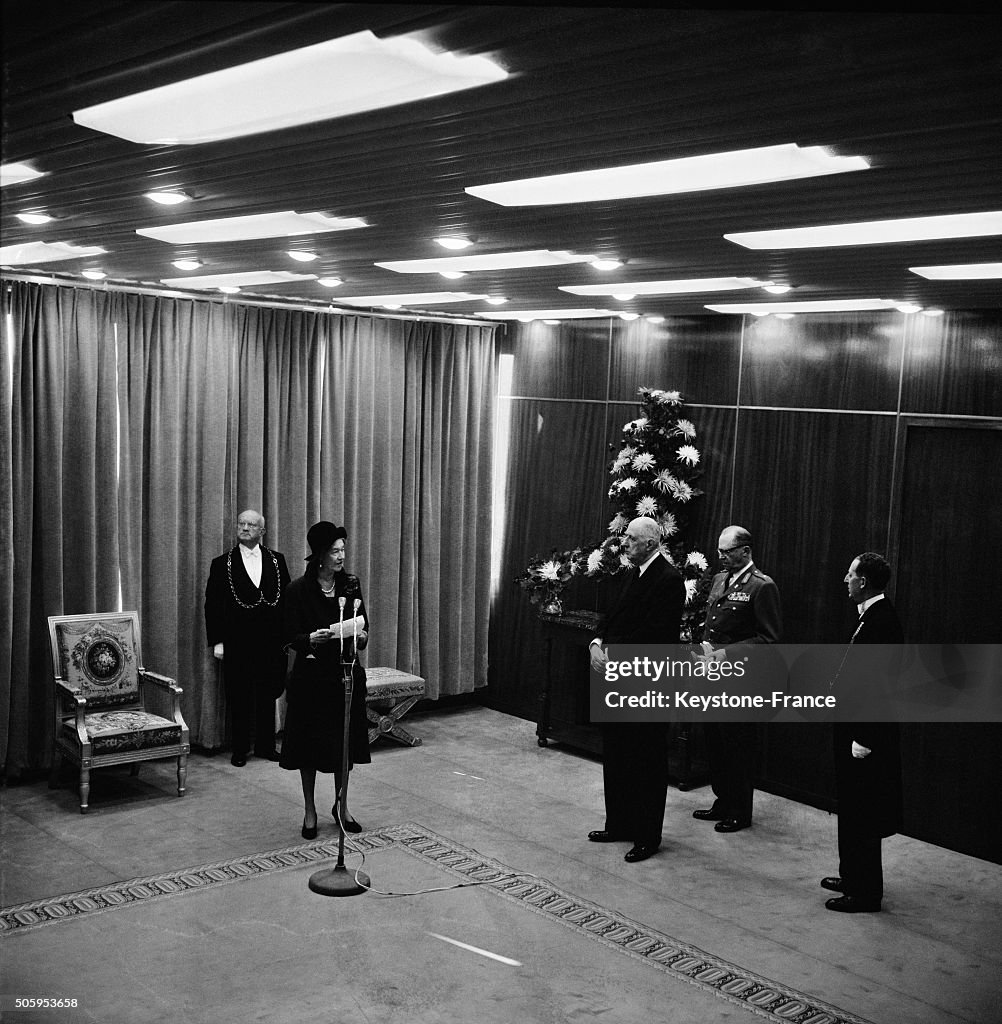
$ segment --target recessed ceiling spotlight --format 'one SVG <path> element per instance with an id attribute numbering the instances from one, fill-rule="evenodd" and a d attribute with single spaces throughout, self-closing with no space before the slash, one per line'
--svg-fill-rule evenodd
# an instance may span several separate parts
<path id="1" fill-rule="evenodd" d="M 776 319 L 790 319 L 794 318 L 795 314 L 787 312 L 780 312 L 775 314 Z"/>
<path id="2" fill-rule="evenodd" d="M 653 315 L 646 318 L 649 323 L 656 324 L 660 324 L 665 321 L 665 317 L 660 315 Z"/>
<path id="3" fill-rule="evenodd" d="M 771 284 L 763 286 L 763 290 L 764 290 L 772 294 L 784 294 L 790 291 L 792 286 L 785 284 Z"/>
<path id="4" fill-rule="evenodd" d="M 434 239 L 436 243 L 445 248 L 452 250 L 460 250 L 468 248 L 474 244 L 473 239 L 467 237 L 455 236 L 441 236 Z"/>
<path id="5" fill-rule="evenodd" d="M 613 293 L 612 297 L 620 301 L 630 301 L 636 297 L 636 293 Z"/>
<path id="6" fill-rule="evenodd" d="M 317 254 L 309 252 L 294 250 L 290 250 L 286 253 L 293 259 L 300 262 L 312 262 L 318 258 Z"/>
<path id="7" fill-rule="evenodd" d="M 218 289 L 221 292 L 227 294 L 234 294 L 240 291 L 239 287 L 233 286 L 219 286 Z"/>
<path id="8" fill-rule="evenodd" d="M 200 268 L 203 264 L 199 260 L 191 258 L 184 258 L 172 261 L 172 265 L 181 270 L 188 271 L 192 271 Z"/>
<path id="9" fill-rule="evenodd" d="M 920 305 L 912 303 L 902 303 L 896 307 L 899 312 L 906 314 L 912 314 L 920 312 L 922 308 Z"/>
<path id="10" fill-rule="evenodd" d="M 609 271 L 617 269 L 623 266 L 622 262 L 616 259 L 608 258 L 602 258 L 591 261 L 590 265 L 595 269 L 601 271 Z"/>
<path id="11" fill-rule="evenodd" d="M 47 214 L 39 212 L 25 212 L 16 214 L 17 218 L 26 224 L 35 225 L 40 225 L 51 222 L 54 218 Z"/>
<path id="12" fill-rule="evenodd" d="M 621 312 L 619 315 L 620 319 L 627 321 L 631 321 L 635 320 L 639 318 L 640 314 L 636 313 L 628 312 Z"/>
<path id="13" fill-rule="evenodd" d="M 938 317 L 944 315 L 944 310 L 939 308 L 931 308 L 922 310 L 922 315 L 930 317 Z"/>
<path id="14" fill-rule="evenodd" d="M 457 271 L 442 271 L 439 276 L 449 279 L 457 279 L 465 277 L 467 275 L 463 272 Z"/>
<path id="15" fill-rule="evenodd" d="M 549 318 L 542 321 L 545 325 L 559 325 L 561 320 L 556 319 Z"/>
<path id="16" fill-rule="evenodd" d="M 143 194 L 146 198 L 158 204 L 168 206 L 179 205 L 192 200 L 191 196 L 180 190 L 174 190 L 170 191 L 152 191 Z"/>
<path id="17" fill-rule="evenodd" d="M 396 310 L 402 308 L 402 304 L 398 303 L 384 303 L 383 307 L 387 309 Z"/>
<path id="18" fill-rule="evenodd" d="M 489 304 L 494 305 L 500 305 L 504 304 L 508 301 L 506 297 L 500 296 L 489 296 L 486 300 Z"/>
<path id="19" fill-rule="evenodd" d="M 324 287 L 334 288 L 344 284 L 343 279 L 336 277 L 323 277 L 318 279 L 317 283 Z"/>
<path id="20" fill-rule="evenodd" d="M 82 275 L 93 280 L 101 280 L 107 276 L 106 272 L 96 269 L 82 270 Z"/>

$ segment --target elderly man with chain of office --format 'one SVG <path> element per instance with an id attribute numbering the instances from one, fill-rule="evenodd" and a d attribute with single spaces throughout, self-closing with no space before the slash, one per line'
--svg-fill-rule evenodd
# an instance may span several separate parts
<path id="1" fill-rule="evenodd" d="M 237 524 L 238 545 L 212 560 L 205 595 L 204 609 L 207 641 L 221 665 L 231 722 L 232 764 L 237 767 L 245 766 L 253 737 L 255 756 L 275 761 L 275 702 L 284 688 L 287 658 L 282 646 L 283 600 L 291 578 L 283 554 L 264 547 L 261 543 L 265 530 L 265 518 L 254 509 L 240 513 Z"/>
<path id="2" fill-rule="evenodd" d="M 781 609 L 779 593 L 775 582 L 756 567 L 752 560 L 752 537 L 745 528 L 733 525 L 723 529 L 718 541 L 718 553 L 724 568 L 715 576 L 709 596 L 703 635 L 704 656 L 719 660 L 736 660 L 742 657 L 742 649 L 750 645 L 776 643 L 781 634 Z M 716 799 L 711 807 L 694 811 L 693 818 L 716 822 L 715 831 L 729 834 L 748 827 L 752 824 L 753 782 L 757 727 L 752 721 L 723 723 L 706 723 L 705 730 L 712 788 Z"/>

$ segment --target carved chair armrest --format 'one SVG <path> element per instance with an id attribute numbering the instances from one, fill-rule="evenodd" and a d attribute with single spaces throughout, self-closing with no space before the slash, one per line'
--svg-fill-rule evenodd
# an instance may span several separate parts
<path id="1" fill-rule="evenodd" d="M 87 703 L 86 697 L 80 693 L 78 689 L 68 684 L 61 677 L 56 677 L 55 681 L 57 693 L 57 700 L 61 699 L 72 704 L 75 716 L 74 727 L 77 737 L 82 747 L 89 749 L 90 742 L 85 723 L 85 718 Z"/>
<path id="2" fill-rule="evenodd" d="M 164 717 L 169 717 L 179 725 L 187 729 L 181 713 L 180 700 L 183 690 L 173 678 L 141 668 L 139 668 L 139 676 L 142 683 L 149 682 L 153 684 L 159 692 L 169 696 L 170 714 Z"/>

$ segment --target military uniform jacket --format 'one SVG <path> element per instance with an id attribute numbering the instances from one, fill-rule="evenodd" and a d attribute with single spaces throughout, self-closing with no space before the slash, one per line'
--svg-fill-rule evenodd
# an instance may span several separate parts
<path id="1" fill-rule="evenodd" d="M 735 644 L 762 644 L 778 642 L 782 628 L 780 599 L 778 589 L 773 580 L 750 563 L 741 572 L 733 584 L 728 585 L 728 572 L 724 571 L 714 577 L 709 597 L 703 637 L 716 648 L 730 648 Z"/>

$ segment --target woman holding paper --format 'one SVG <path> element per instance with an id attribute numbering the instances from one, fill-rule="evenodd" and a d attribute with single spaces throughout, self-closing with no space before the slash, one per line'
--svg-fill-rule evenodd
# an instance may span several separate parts
<path id="1" fill-rule="evenodd" d="M 286 689 L 287 711 L 280 763 L 282 768 L 300 771 L 306 811 L 301 834 L 306 840 L 317 837 L 318 819 L 314 792 L 317 772 L 335 774 L 335 804 L 331 814 L 336 816 L 337 796 L 348 779 L 341 779 L 344 750 L 345 672 L 350 665 L 352 691 L 349 721 L 349 770 L 355 763 L 369 763 L 365 673 L 356 654 L 365 648 L 368 638 L 368 622 L 359 578 L 344 571 L 346 529 L 324 520 L 311 526 L 306 537 L 311 551 L 304 575 L 288 586 L 285 608 L 285 647 L 296 652 L 294 667 Z M 361 832 L 361 826 L 346 812 L 343 823 L 346 832 Z"/>

